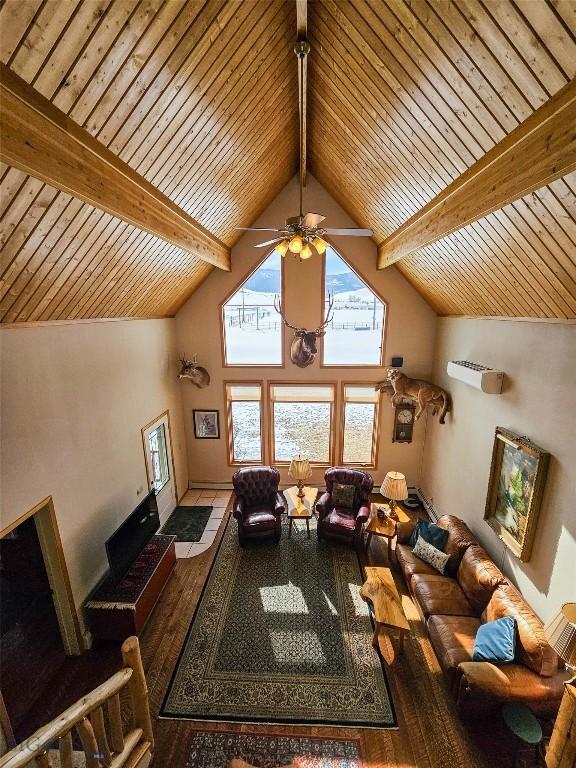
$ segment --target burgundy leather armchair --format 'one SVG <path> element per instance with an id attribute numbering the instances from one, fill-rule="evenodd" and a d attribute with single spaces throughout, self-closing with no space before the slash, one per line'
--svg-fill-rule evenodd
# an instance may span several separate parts
<path id="1" fill-rule="evenodd" d="M 279 541 L 281 534 L 281 516 L 285 509 L 284 499 L 278 491 L 280 476 L 279 470 L 273 467 L 259 466 L 239 469 L 234 474 L 232 479 L 235 492 L 233 514 L 238 522 L 238 533 L 240 545 L 244 546 L 247 539 L 258 539 L 273 537 L 275 541 Z"/>
<path id="2" fill-rule="evenodd" d="M 325 474 L 326 490 L 317 503 L 316 508 L 319 517 L 317 529 L 318 539 L 329 537 L 350 543 L 357 544 L 360 539 L 362 525 L 368 520 L 370 513 L 370 502 L 369 498 L 373 487 L 373 479 L 368 473 L 356 469 L 337 467 L 331 467 Z M 333 488 L 335 483 L 355 486 L 355 494 L 351 509 L 333 505 L 332 497 Z"/>

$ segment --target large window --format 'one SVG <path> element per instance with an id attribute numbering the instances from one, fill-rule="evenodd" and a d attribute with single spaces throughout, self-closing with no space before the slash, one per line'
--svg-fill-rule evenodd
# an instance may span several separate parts
<path id="1" fill-rule="evenodd" d="M 324 365 L 335 366 L 358 365 L 358 366 L 381 365 L 383 337 L 385 318 L 385 305 L 330 246 L 326 251 L 325 260 L 324 309 L 327 313 L 329 296 L 333 297 L 332 321 L 328 324 L 322 345 Z"/>
<path id="2" fill-rule="evenodd" d="M 375 390 L 373 385 L 360 385 L 344 384 L 343 389 L 343 401 L 344 415 L 341 463 L 346 464 L 352 464 L 372 467 L 376 466 L 376 456 L 378 421 L 379 393 Z"/>
<path id="3" fill-rule="evenodd" d="M 274 308 L 274 298 L 281 295 L 281 257 L 273 251 L 233 295 L 225 303 L 222 309 L 225 361 L 225 365 L 282 365 L 282 320 Z"/>
<path id="4" fill-rule="evenodd" d="M 243 383 L 245 384 L 226 384 L 227 416 L 229 452 L 230 464 L 261 463 L 263 459 L 261 417 L 261 384 Z"/>
<path id="5" fill-rule="evenodd" d="M 270 389 L 271 426 L 272 432 L 272 463 L 288 462 L 295 456 L 299 454 L 317 464 L 332 464 L 333 420 L 334 387 L 330 385 L 291 385 L 271 384 Z"/>

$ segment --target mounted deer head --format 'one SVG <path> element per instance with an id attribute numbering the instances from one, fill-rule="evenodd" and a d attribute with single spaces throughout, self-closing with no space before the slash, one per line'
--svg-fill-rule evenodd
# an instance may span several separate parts
<path id="1" fill-rule="evenodd" d="M 294 330 L 294 337 L 291 344 L 290 355 L 292 362 L 299 367 L 303 368 L 309 366 L 314 360 L 317 353 L 316 340 L 325 334 L 325 328 L 329 322 L 331 322 L 333 316 L 332 312 L 334 301 L 333 295 L 329 294 L 328 301 L 328 305 L 324 321 L 319 327 L 314 330 L 308 330 L 304 328 L 298 328 L 289 323 L 282 311 L 279 299 L 275 296 L 274 303 L 274 308 L 280 315 L 286 326 Z"/>
<path id="2" fill-rule="evenodd" d="M 210 376 L 205 368 L 197 364 L 197 355 L 195 355 L 192 361 L 183 356 L 179 357 L 180 367 L 180 371 L 177 377 L 179 379 L 185 378 L 190 379 L 193 384 L 202 389 L 210 384 Z"/>

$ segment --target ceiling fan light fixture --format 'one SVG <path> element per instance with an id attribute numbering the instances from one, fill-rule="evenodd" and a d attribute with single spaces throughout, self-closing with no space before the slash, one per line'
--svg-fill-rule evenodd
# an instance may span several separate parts
<path id="1" fill-rule="evenodd" d="M 275 246 L 274 251 L 282 257 L 284 257 L 289 247 L 289 241 L 286 239 L 284 239 Z"/>
<path id="2" fill-rule="evenodd" d="M 312 249 L 308 243 L 305 243 L 302 248 L 299 255 L 301 260 L 305 260 L 309 258 L 313 255 Z"/>
<path id="3" fill-rule="evenodd" d="M 324 254 L 328 246 L 328 243 L 320 237 L 316 236 L 312 241 L 312 244 L 320 255 Z"/>
<path id="4" fill-rule="evenodd" d="M 289 244 L 289 248 L 291 252 L 297 254 L 301 253 L 303 246 L 303 241 L 301 235 L 295 235 L 291 240 Z"/>

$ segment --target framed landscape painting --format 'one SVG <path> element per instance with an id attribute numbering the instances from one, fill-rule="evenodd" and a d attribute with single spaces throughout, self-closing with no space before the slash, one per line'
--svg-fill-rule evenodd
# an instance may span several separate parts
<path id="1" fill-rule="evenodd" d="M 523 562 L 529 561 L 531 552 L 546 478 L 550 455 L 529 440 L 501 427 L 496 428 L 486 507 L 484 518 L 507 547 Z"/>
<path id="2" fill-rule="evenodd" d="M 195 439 L 220 439 L 219 414 L 218 410 L 207 410 L 193 409 L 194 433 Z"/>

